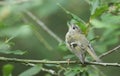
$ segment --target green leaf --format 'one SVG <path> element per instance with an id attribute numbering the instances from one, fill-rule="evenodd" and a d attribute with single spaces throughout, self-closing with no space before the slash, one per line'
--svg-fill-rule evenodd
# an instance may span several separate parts
<path id="1" fill-rule="evenodd" d="M 6 27 L 4 23 L 0 21 L 0 30 Z"/>
<path id="2" fill-rule="evenodd" d="M 66 44 L 62 42 L 63 43 L 59 43 L 58 49 L 59 49 L 63 51 L 67 51 L 68 49 L 66 46 Z"/>
<path id="3" fill-rule="evenodd" d="M 98 7 L 99 7 L 100 3 L 100 1 L 98 0 L 91 0 L 90 3 L 91 7 L 90 11 L 91 9 L 91 15 L 93 15 Z"/>
<path id="4" fill-rule="evenodd" d="M 102 22 L 106 23 L 108 25 L 114 25 L 111 27 L 114 27 L 118 25 L 119 27 L 120 21 L 120 15 L 116 16 L 109 13 L 105 14 L 104 14 L 101 16 Z"/>
<path id="5" fill-rule="evenodd" d="M 45 74 L 45 76 L 54 76 L 50 74 L 49 74 Z"/>
<path id="6" fill-rule="evenodd" d="M 21 55 L 25 54 L 27 51 L 15 50 L 14 51 L 8 50 L 0 50 L 0 53 L 6 54 L 10 54 Z"/>
<path id="7" fill-rule="evenodd" d="M 66 76 L 77 76 L 75 75 L 85 76 L 86 75 L 87 76 L 87 74 L 84 73 L 87 72 L 87 68 L 85 67 L 83 67 L 79 65 L 74 64 L 76 65 L 72 66 L 69 66 L 71 67 L 67 68 L 66 72 L 63 74 Z"/>
<path id="8" fill-rule="evenodd" d="M 66 76 L 75 76 L 76 74 L 77 73 L 71 70 L 67 70 L 64 74 Z"/>
<path id="9" fill-rule="evenodd" d="M 90 18 L 93 19 L 99 16 L 105 12 L 108 8 L 106 5 L 102 6 L 101 6 L 95 9 L 97 10 L 93 13 L 95 14 L 92 14 Z"/>
<path id="10" fill-rule="evenodd" d="M 86 71 L 85 71 L 81 73 L 81 76 L 89 76 L 89 73 Z"/>
<path id="11" fill-rule="evenodd" d="M 2 70 L 3 74 L 3 76 L 12 76 L 12 73 L 14 66 L 10 64 L 5 64 L 7 65 L 4 65 Z"/>
<path id="12" fill-rule="evenodd" d="M 10 50 L 11 46 L 12 44 L 13 46 L 13 43 L 8 41 L 11 39 L 9 39 L 4 42 L 0 42 L 0 53 L 6 54 L 10 54 L 21 55 L 25 54 L 27 51 L 15 50 Z"/>
<path id="13" fill-rule="evenodd" d="M 90 74 L 86 76 L 106 76 L 102 74 L 102 71 L 97 68 L 94 68 L 90 66 L 88 67 L 86 68 L 88 68 L 87 73 Z"/>
<path id="14" fill-rule="evenodd" d="M 3 50 L 9 50 L 11 47 L 8 43 L 2 42 L 0 42 L 0 52 Z"/>
<path id="15" fill-rule="evenodd" d="M 67 10 L 67 14 L 71 16 L 72 18 L 73 19 L 77 21 L 77 22 L 81 22 L 81 24 L 85 25 L 86 23 L 80 18 L 74 14 L 68 11 Z"/>
<path id="16" fill-rule="evenodd" d="M 19 76 L 34 76 L 41 71 L 42 65 L 37 65 L 25 71 L 18 75 Z"/>
<path id="17" fill-rule="evenodd" d="M 64 10 L 66 14 L 70 15 L 72 18 L 73 19 L 77 21 L 82 23 L 83 24 L 87 24 L 83 21 L 85 20 L 83 20 L 74 14 L 70 12 L 63 7 L 59 4 L 57 5 Z"/>
<path id="18" fill-rule="evenodd" d="M 81 29 L 84 34 L 86 34 L 87 29 L 86 22 L 80 18 L 76 15 L 70 12 L 63 7 L 59 4 L 57 5 L 64 10 L 66 14 L 70 15 L 72 19 L 71 19 L 70 23 L 74 23 L 78 25 Z"/>
<path id="19" fill-rule="evenodd" d="M 111 26 L 106 24 L 106 23 L 103 22 L 95 19 L 93 19 L 92 18 L 91 23 L 95 28 L 111 28 Z"/>

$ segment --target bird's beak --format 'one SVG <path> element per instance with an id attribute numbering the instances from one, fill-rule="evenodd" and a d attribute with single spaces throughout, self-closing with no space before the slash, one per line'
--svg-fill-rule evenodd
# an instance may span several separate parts
<path id="1" fill-rule="evenodd" d="M 68 22 L 67 21 L 67 26 L 70 27 L 70 23 Z"/>
<path id="2" fill-rule="evenodd" d="M 70 22 L 67 22 L 67 26 L 70 28 L 72 26 Z"/>

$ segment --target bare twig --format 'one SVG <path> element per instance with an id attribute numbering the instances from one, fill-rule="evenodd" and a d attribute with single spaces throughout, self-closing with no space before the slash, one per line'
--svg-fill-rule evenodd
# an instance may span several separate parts
<path id="1" fill-rule="evenodd" d="M 116 46 L 118 47 L 113 48 L 113 49 L 106 52 L 99 56 L 99 58 L 101 58 L 109 54 L 110 54 L 115 51 L 119 49 L 120 47 L 120 45 Z"/>
<path id="2" fill-rule="evenodd" d="M 0 5 L 5 5 L 14 4 L 18 4 L 28 2 L 32 0 L 18 0 L 14 1 L 10 2 L 12 1 L 0 1 Z"/>
<path id="3" fill-rule="evenodd" d="M 28 63 L 41 64 L 68 64 L 68 61 L 55 61 L 41 60 L 34 60 L 22 59 L 12 58 L 0 57 L 0 61 L 6 62 L 9 61 L 7 62 L 21 63 Z M 96 65 L 103 66 L 107 66 L 120 67 L 120 64 L 116 63 L 109 63 L 95 62 L 85 62 L 85 65 Z M 73 61 L 69 61 L 69 64 L 81 64 L 81 62 Z"/>
<path id="4" fill-rule="evenodd" d="M 105 66 L 109 66 L 120 67 L 120 64 L 116 63 L 107 63 L 95 62 L 86 62 L 86 64 L 92 65 L 96 65 Z"/>
<path id="5" fill-rule="evenodd" d="M 49 73 L 53 75 L 57 75 L 57 74 L 54 70 L 50 69 L 42 68 L 42 71 L 44 71 Z"/>
<path id="6" fill-rule="evenodd" d="M 29 11 L 25 11 L 26 14 L 30 17 L 40 26 L 50 35 L 59 42 L 63 42 L 64 41 L 60 38 L 53 32 L 51 30 L 39 19 Z"/>

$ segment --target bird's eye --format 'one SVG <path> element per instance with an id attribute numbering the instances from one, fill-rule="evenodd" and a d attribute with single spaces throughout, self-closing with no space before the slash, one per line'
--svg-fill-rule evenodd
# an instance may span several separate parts
<path id="1" fill-rule="evenodd" d="M 73 27 L 73 29 L 76 29 L 76 27 Z"/>

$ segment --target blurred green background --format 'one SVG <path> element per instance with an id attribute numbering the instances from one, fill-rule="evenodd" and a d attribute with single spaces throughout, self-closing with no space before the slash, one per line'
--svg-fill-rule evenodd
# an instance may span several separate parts
<path id="1" fill-rule="evenodd" d="M 51 36 L 34 20 L 30 17 L 30 16 L 26 11 L 31 13 L 35 16 L 41 21 L 51 30 L 61 39 L 64 41 L 65 40 L 64 38 L 67 31 L 68 30 L 67 23 L 71 19 L 69 15 L 65 13 L 65 11 L 58 6 L 58 2 L 64 8 L 73 13 L 79 17 L 87 23 L 90 19 L 91 13 L 91 9 L 95 8 L 97 6 L 92 6 L 88 3 L 90 2 L 94 2 L 99 0 L 1 0 L 0 3 L 0 56 L 10 57 L 21 58 L 30 59 L 34 59 L 61 60 L 65 60 L 63 57 L 69 54 L 72 54 L 63 47 L 58 45 L 61 44 Z M 117 5 L 119 6 L 117 9 L 119 10 L 115 11 L 113 6 L 112 14 L 110 8 L 105 12 L 104 12 L 94 19 L 91 22 L 92 27 L 88 35 L 89 40 L 95 37 L 95 36 L 99 36 L 99 39 L 96 40 L 92 42 L 93 45 L 98 55 L 102 54 L 102 53 L 111 49 L 117 46 L 120 42 L 120 4 Z M 99 67 L 106 75 L 107 76 L 119 76 L 120 74 L 120 68 L 118 67 Z M 105 62 L 116 62 L 120 63 L 120 51 L 117 51 L 103 58 L 104 63 Z M 17 63 L 10 63 L 14 65 L 13 73 L 12 71 L 13 76 L 16 76 L 22 72 L 29 68 L 29 66 L 27 66 Z M 101 0 L 101 4 L 108 5 L 113 2 L 115 3 L 119 3 L 119 0 Z M 6 64 L 10 62 L 0 62 L 0 67 L 1 73 L 0 71 L 0 76 L 2 75 L 2 69 L 5 64 Z M 47 76 L 47 72 L 41 72 L 37 75 L 40 76 Z M 12 51 L 16 51 L 20 53 L 17 53 Z M 21 54 L 25 52 L 27 52 L 23 55 Z"/>

